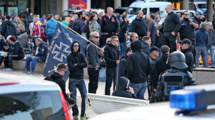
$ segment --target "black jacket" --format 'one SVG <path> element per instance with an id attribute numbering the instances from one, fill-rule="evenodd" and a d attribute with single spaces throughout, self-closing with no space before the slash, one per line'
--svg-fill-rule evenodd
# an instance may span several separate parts
<path id="1" fill-rule="evenodd" d="M 137 19 L 133 20 L 131 27 L 131 32 L 135 32 L 139 35 L 137 36 L 142 36 L 142 37 L 147 35 L 147 27 L 145 19 L 141 19 L 135 18 Z"/>
<path id="2" fill-rule="evenodd" d="M 149 52 L 150 48 L 149 44 L 148 44 L 144 42 L 142 44 L 142 50 L 145 54 L 149 56 L 150 52 L 150 50 Z"/>
<path id="3" fill-rule="evenodd" d="M 129 80 L 124 77 L 120 77 L 118 81 L 118 85 L 116 90 L 112 93 L 112 96 L 124 97 L 129 98 L 136 98 L 135 94 L 132 94 L 126 91 L 128 88 L 126 87 L 129 87 Z"/>
<path id="4" fill-rule="evenodd" d="M 1 33 L 5 38 L 5 39 L 10 35 L 17 37 L 15 36 L 17 36 L 16 33 L 16 29 L 14 25 L 13 23 L 12 25 L 12 22 L 8 20 L 5 20 L 2 25 Z"/>
<path id="5" fill-rule="evenodd" d="M 10 45 L 12 46 L 6 51 L 10 52 L 9 55 L 9 57 L 16 57 L 21 59 L 25 57 L 25 54 L 22 46 L 20 42 L 16 41 L 14 45 Z"/>
<path id="6" fill-rule="evenodd" d="M 125 41 L 126 41 L 125 34 L 127 32 L 127 28 L 128 26 L 126 22 L 127 21 L 122 21 L 120 24 L 120 28 L 118 38 L 119 36 L 119 42 L 122 43 Z"/>
<path id="7" fill-rule="evenodd" d="M 119 23 L 117 18 L 113 15 L 110 17 L 110 20 L 108 16 L 104 15 L 102 18 L 101 23 L 100 21 L 101 29 L 102 34 L 103 33 L 107 32 L 110 33 L 115 32 L 113 33 L 118 33 L 119 29 Z"/>
<path id="8" fill-rule="evenodd" d="M 70 74 L 69 73 L 69 78 L 76 79 L 83 79 L 84 77 L 83 78 L 84 74 L 84 70 L 83 69 L 87 67 L 87 62 L 84 55 L 82 54 L 84 53 L 80 53 L 80 48 L 77 53 L 74 53 L 73 50 L 70 51 L 72 51 L 67 57 L 67 64 Z M 73 47 L 74 43 L 74 41 L 72 45 Z M 73 48 L 72 46 L 71 50 L 72 48 Z"/>
<path id="9" fill-rule="evenodd" d="M 127 72 L 126 68 L 127 60 L 128 56 L 127 55 L 123 55 L 125 56 L 122 56 L 119 64 L 119 77 L 127 77 Z"/>
<path id="10" fill-rule="evenodd" d="M 168 54 L 163 54 L 160 59 L 159 59 L 155 62 L 154 75 L 152 77 L 152 83 L 155 89 L 156 87 L 157 89 L 157 85 L 158 79 L 160 74 L 165 72 L 166 70 L 170 68 L 170 66 L 166 63 L 168 56 Z"/>
<path id="11" fill-rule="evenodd" d="M 119 48 L 118 47 L 111 44 L 112 43 L 107 43 L 107 45 L 105 47 L 104 52 L 104 56 L 106 63 L 107 67 L 116 67 L 116 61 L 119 60 Z"/>
<path id="12" fill-rule="evenodd" d="M 202 24 L 200 23 L 204 21 L 205 21 L 205 17 L 204 19 L 199 19 L 196 17 L 194 17 L 194 20 L 197 21 L 198 25 Z"/>
<path id="13" fill-rule="evenodd" d="M 152 82 L 153 84 L 152 80 L 153 76 L 154 76 L 154 72 L 156 59 L 154 59 L 150 57 L 150 62 L 152 70 L 151 71 L 150 75 L 148 77 L 148 85 L 153 85 Z"/>
<path id="14" fill-rule="evenodd" d="M 208 32 L 209 37 L 208 40 L 207 47 L 209 48 L 213 45 L 215 45 L 215 38 L 214 29 L 210 29 Z"/>
<path id="15" fill-rule="evenodd" d="M 87 47 L 86 55 L 88 63 L 88 68 L 98 68 L 100 63 L 99 57 L 100 55 L 98 48 L 93 45 L 94 44 L 95 44 L 92 40 L 91 42 L 93 43 L 89 43 Z"/>
<path id="16" fill-rule="evenodd" d="M 173 12 L 169 13 L 168 12 L 167 18 L 166 16 L 165 20 L 161 26 L 160 31 L 165 32 L 173 32 L 173 30 L 176 34 L 178 32 L 181 26 L 180 20 L 178 16 Z"/>
<path id="17" fill-rule="evenodd" d="M 179 31 L 180 33 L 180 37 L 182 41 L 184 38 L 193 39 L 195 38 L 195 29 L 191 22 L 190 23 L 189 19 L 183 19 L 181 22 L 181 27 Z M 199 24 L 194 20 L 192 21 L 197 24 Z"/>
<path id="18" fill-rule="evenodd" d="M 186 63 L 188 67 L 187 70 L 192 73 L 193 69 L 194 59 L 192 51 L 192 48 L 189 48 L 185 50 L 181 50 L 181 52 L 183 52 L 185 56 L 186 60 Z"/>
<path id="19" fill-rule="evenodd" d="M 42 40 L 39 46 L 38 45 L 34 53 L 34 56 L 36 56 L 39 57 L 39 61 L 45 62 L 46 61 L 47 53 L 48 52 L 48 47 L 47 46 L 46 43 L 44 43 Z M 36 50 L 37 50 L 37 48 L 38 48 L 38 53 L 36 54 Z M 39 47 L 39 48 L 38 48 Z"/>
<path id="20" fill-rule="evenodd" d="M 131 82 L 132 83 L 143 83 L 147 81 L 147 78 L 151 71 L 151 67 L 149 57 L 145 54 L 142 52 L 142 46 L 140 41 L 138 40 L 131 43 L 131 48 L 133 52 L 132 54 L 128 56 L 127 63 L 127 77 Z"/>

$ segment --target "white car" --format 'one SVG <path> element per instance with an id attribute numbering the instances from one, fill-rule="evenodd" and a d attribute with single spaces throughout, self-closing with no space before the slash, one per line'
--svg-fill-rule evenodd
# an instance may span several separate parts
<path id="1" fill-rule="evenodd" d="M 32 80 L 12 80 L 8 79 L 0 78 L 0 119 L 3 120 L 70 120 L 70 113 L 69 113 L 67 104 L 62 92 L 59 86 L 53 82 L 51 82 L 43 80 L 38 81 Z"/>

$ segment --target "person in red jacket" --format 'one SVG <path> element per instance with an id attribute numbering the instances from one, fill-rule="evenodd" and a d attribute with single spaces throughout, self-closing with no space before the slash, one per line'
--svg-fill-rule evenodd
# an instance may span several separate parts
<path id="1" fill-rule="evenodd" d="M 35 49 L 36 47 L 35 41 L 36 39 L 41 37 L 41 25 L 38 23 L 39 19 L 38 17 L 34 16 L 33 20 L 33 24 L 32 35 L 34 46 Z"/>
<path id="2" fill-rule="evenodd" d="M 44 28 L 41 28 L 41 38 L 46 44 L 47 42 L 47 37 L 44 32 Z"/>

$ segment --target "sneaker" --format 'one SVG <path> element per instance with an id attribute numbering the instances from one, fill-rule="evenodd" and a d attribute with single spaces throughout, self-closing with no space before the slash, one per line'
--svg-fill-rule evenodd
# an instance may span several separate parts
<path id="1" fill-rule="evenodd" d="M 23 73 L 28 74 L 29 72 L 29 70 L 25 70 L 24 72 L 23 70 Z"/>
<path id="2" fill-rule="evenodd" d="M 29 71 L 28 74 L 29 75 L 33 75 L 35 73 L 33 71 Z"/>
<path id="3" fill-rule="evenodd" d="M 78 120 L 78 116 L 73 116 L 73 120 Z"/>
<path id="4" fill-rule="evenodd" d="M 13 71 L 13 69 L 11 68 L 7 68 L 6 71 Z"/>
<path id="5" fill-rule="evenodd" d="M 81 117 L 81 120 L 86 120 L 86 118 L 85 117 Z"/>
<path id="6" fill-rule="evenodd" d="M 4 67 L 4 68 L 1 69 L 5 71 L 9 68 Z"/>

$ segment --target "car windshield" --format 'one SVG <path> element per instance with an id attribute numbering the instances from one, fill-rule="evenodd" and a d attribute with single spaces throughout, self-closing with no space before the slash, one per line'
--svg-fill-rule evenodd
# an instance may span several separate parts
<path id="1" fill-rule="evenodd" d="M 207 8 L 207 4 L 198 4 L 198 6 L 200 9 L 204 9 L 205 8 L 206 9 Z"/>
<path id="2" fill-rule="evenodd" d="M 3 120 L 17 120 L 15 119 L 24 120 L 53 120 L 53 118 L 60 120 L 64 120 L 64 113 L 60 96 L 58 91 L 54 92 L 55 91 L 42 91 L 38 92 L 28 92 L 20 93 L 6 94 L 0 95 L 0 106 L 1 104 L 0 111 L 0 119 Z"/>
<path id="3" fill-rule="evenodd" d="M 136 15 L 139 10 L 141 10 L 141 8 L 129 7 L 128 10 L 128 14 Z"/>

